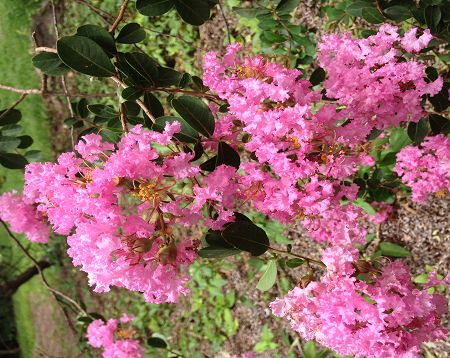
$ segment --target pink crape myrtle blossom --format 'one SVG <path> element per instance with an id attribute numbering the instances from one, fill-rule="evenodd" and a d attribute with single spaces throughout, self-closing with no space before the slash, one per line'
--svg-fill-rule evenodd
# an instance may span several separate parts
<path id="1" fill-rule="evenodd" d="M 32 242 L 41 243 L 47 243 L 49 239 L 49 233 L 50 229 L 46 222 L 42 213 L 36 210 L 35 206 L 24 201 L 24 197 L 14 191 L 12 192 L 5 193 L 0 196 L 0 219 L 10 224 L 11 230 L 17 233 L 25 234 L 28 239 Z"/>
<path id="2" fill-rule="evenodd" d="M 428 197 L 433 193 L 444 196 L 450 192 L 450 139 L 442 134 L 433 137 L 426 137 L 420 147 L 411 145 L 404 148 L 397 154 L 397 162 L 394 169 L 405 184 L 411 187 L 412 191 L 412 200 L 420 203 L 425 202 Z"/>
<path id="3" fill-rule="evenodd" d="M 355 357 L 379 358 L 388 357 L 419 357 L 420 343 L 445 338 L 447 331 L 439 325 L 440 316 L 446 311 L 446 302 L 443 296 L 429 293 L 426 289 L 420 290 L 412 284 L 409 272 L 401 262 L 396 261 L 386 266 L 381 274 L 375 276 L 370 284 L 356 278 L 354 262 L 358 255 L 355 249 L 345 249 L 332 248 L 325 250 L 323 261 L 327 266 L 328 272 L 320 281 L 311 283 L 305 288 L 296 287 L 283 298 L 275 300 L 270 305 L 274 314 L 288 319 L 295 330 L 306 340 L 314 339 L 342 355 L 355 355 Z"/>
<path id="4" fill-rule="evenodd" d="M 186 206 L 192 202 L 192 198 L 171 190 L 178 181 L 188 180 L 198 174 L 199 168 L 190 162 L 192 156 L 183 152 L 162 155 L 152 144 L 168 145 L 173 134 L 180 130 L 179 123 L 167 124 L 163 133 L 144 130 L 138 125 L 118 143 L 116 150 L 97 135 L 92 134 L 84 137 L 76 147 L 82 159 L 74 153 L 63 153 L 56 164 L 46 163 L 34 163 L 27 166 L 24 194 L 27 200 L 36 202 L 38 211 L 46 214 L 55 231 L 62 234 L 68 234 L 69 254 L 75 264 L 88 274 L 90 284 L 95 286 L 95 292 L 107 292 L 112 285 L 143 293 L 146 300 L 152 302 L 175 302 L 180 294 L 186 295 L 189 290 L 185 287 L 189 279 L 187 268 L 195 259 L 198 246 L 198 241 L 175 237 L 172 232 L 172 226 L 185 223 L 184 218 L 175 215 L 165 207 L 170 202 L 169 197 L 178 196 L 178 206 Z M 188 215 L 192 225 L 198 216 Z"/>
<path id="5" fill-rule="evenodd" d="M 132 322 L 134 318 L 130 316 L 124 315 L 119 320 L 115 319 L 109 319 L 105 324 L 101 319 L 95 320 L 88 325 L 87 333 L 88 343 L 95 348 L 103 348 L 102 358 L 141 358 L 145 357 L 145 350 L 137 339 L 133 339 L 134 332 L 131 328 L 123 325 Z"/>
<path id="6" fill-rule="evenodd" d="M 442 87 L 443 82 L 442 77 L 431 83 L 425 82 L 424 77 L 425 65 L 419 63 L 412 59 L 406 60 L 401 57 L 402 53 L 395 47 L 399 43 L 407 52 L 416 52 L 426 46 L 432 37 L 427 29 L 421 37 L 416 38 L 417 29 L 410 29 L 403 38 L 399 35 L 395 26 L 384 24 L 379 29 L 378 33 L 365 39 L 355 39 L 348 33 L 341 35 L 333 34 L 325 36 L 320 44 L 318 54 L 319 64 L 326 70 L 328 79 L 324 83 L 328 97 L 337 99 L 338 103 L 346 106 L 343 114 L 351 119 L 350 123 L 338 129 L 338 135 L 363 139 L 373 128 L 384 129 L 390 126 L 396 126 L 403 121 L 410 121 L 417 122 L 422 116 L 423 110 L 420 104 L 423 94 L 436 95 Z"/>

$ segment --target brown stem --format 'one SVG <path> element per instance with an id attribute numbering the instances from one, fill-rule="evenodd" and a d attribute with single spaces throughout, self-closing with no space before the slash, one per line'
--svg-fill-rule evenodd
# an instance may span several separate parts
<path id="1" fill-rule="evenodd" d="M 119 13 L 115 21 L 109 30 L 110 33 L 114 33 L 114 32 L 122 20 L 124 16 L 126 8 L 129 2 L 129 0 L 125 0 L 120 8 Z"/>
<path id="2" fill-rule="evenodd" d="M 0 115 L 0 120 L 4 117 L 12 110 L 24 100 L 28 94 L 27 93 L 23 93 L 17 101 L 10 107 Z"/>
<path id="3" fill-rule="evenodd" d="M 322 261 L 309 258 L 301 255 L 295 254 L 291 252 L 281 250 L 268 246 L 269 250 L 275 251 L 281 253 L 299 258 L 300 258 L 304 260 L 308 262 L 306 263 L 314 263 L 324 268 L 326 268 L 326 266 Z"/>
<path id="4" fill-rule="evenodd" d="M 213 99 L 218 100 L 222 100 L 218 95 L 214 95 L 214 94 L 196 91 L 185 90 L 176 88 L 160 87 L 146 87 L 148 88 L 144 88 L 144 91 L 152 92 L 153 91 L 160 91 L 168 93 L 180 93 L 190 95 L 197 97 L 201 97 Z"/>
<path id="5" fill-rule="evenodd" d="M 45 47 L 44 47 L 40 46 L 42 47 L 37 47 L 35 48 L 35 52 L 46 52 L 57 53 L 57 51 L 55 48 Z"/>
<path id="6" fill-rule="evenodd" d="M 78 311 L 84 315 L 88 315 L 86 311 L 74 300 L 63 293 L 51 287 L 48 282 L 45 276 L 43 271 L 40 266 L 38 261 L 34 258 L 15 236 L 10 230 L 6 223 L 0 219 L 0 222 L 3 226 L 7 232 L 9 236 L 16 244 L 29 260 L 31 260 L 34 265 L 35 266 L 44 285 L 55 297 L 58 296 L 62 298 L 73 305 Z"/>
<path id="7" fill-rule="evenodd" d="M 120 106 L 120 117 L 122 128 L 125 133 L 128 133 L 127 121 L 125 111 L 125 107 L 124 103 L 121 103 Z"/>
<path id="8" fill-rule="evenodd" d="M 38 95 L 61 96 L 65 96 L 65 92 L 53 91 L 46 91 L 39 89 L 23 89 L 5 85 L 0 85 L 0 90 L 5 90 L 21 94 L 31 95 L 29 94 Z M 104 97 L 113 97 L 117 95 L 116 93 L 71 93 L 70 96 L 71 98 L 78 97 L 95 98 Z"/>
<path id="9" fill-rule="evenodd" d="M 136 99 L 136 103 L 140 106 L 144 113 L 154 122 L 155 120 L 154 116 L 152 115 L 150 111 L 142 101 L 138 99 Z M 111 79 L 122 88 L 126 88 L 127 86 L 126 84 L 121 81 L 118 77 L 114 76 L 112 76 Z"/>

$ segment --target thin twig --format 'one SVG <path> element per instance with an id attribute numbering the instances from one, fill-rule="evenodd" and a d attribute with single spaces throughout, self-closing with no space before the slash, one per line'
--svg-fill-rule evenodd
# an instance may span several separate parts
<path id="1" fill-rule="evenodd" d="M 17 101 L 10 107 L 0 115 L 0 121 L 3 117 L 7 116 L 7 114 L 17 106 L 26 98 L 28 94 L 27 93 L 23 93 Z"/>
<path id="2" fill-rule="evenodd" d="M 35 48 L 35 52 L 46 52 L 57 53 L 57 51 L 55 48 L 45 47 L 44 47 L 40 46 L 42 47 L 37 47 Z"/>
<path id="3" fill-rule="evenodd" d="M 231 42 L 231 37 L 229 24 L 224 12 L 221 2 L 219 0 L 218 4 L 220 11 L 224 20 L 227 31 L 227 35 L 228 43 L 229 45 Z"/>
<path id="4" fill-rule="evenodd" d="M 150 111 L 142 101 L 138 99 L 136 99 L 136 103 L 140 106 L 144 113 L 154 122 L 155 120 L 154 116 L 152 115 Z M 126 88 L 128 86 L 123 82 L 118 78 L 119 77 L 114 76 L 112 76 L 111 79 L 122 88 Z"/>
<path id="5" fill-rule="evenodd" d="M 169 34 L 163 32 L 150 29 L 146 29 L 144 30 L 149 31 L 158 34 L 162 36 L 172 37 L 177 39 L 185 43 L 190 46 L 194 44 L 195 43 L 186 40 L 180 36 Z"/>
<path id="6" fill-rule="evenodd" d="M 115 21 L 109 30 L 110 33 L 114 33 L 114 32 L 122 20 L 124 16 L 126 8 L 129 2 L 129 0 L 125 0 L 120 8 L 119 13 Z"/>
<path id="7" fill-rule="evenodd" d="M 124 103 L 121 103 L 120 106 L 120 117 L 122 128 L 124 132 L 124 133 L 128 133 L 127 120 L 126 118 L 125 107 Z"/>
<path id="8" fill-rule="evenodd" d="M 197 97 L 202 97 L 221 101 L 222 99 L 217 95 L 216 95 L 209 93 L 195 91 L 179 89 L 178 88 L 156 87 L 147 87 L 149 88 L 144 88 L 144 91 L 152 92 L 155 91 L 160 91 L 168 93 L 178 93 L 185 94 Z"/>
<path id="9" fill-rule="evenodd" d="M 40 89 L 23 89 L 5 85 L 0 85 L 0 90 L 5 90 L 21 94 L 34 95 L 62 96 L 66 95 L 64 92 L 54 91 L 55 92 L 44 91 Z M 113 97 L 117 95 L 116 93 L 71 93 L 69 96 L 73 98 L 78 97 L 92 98 L 109 97 Z"/>
<path id="10" fill-rule="evenodd" d="M 38 261 L 34 258 L 11 231 L 7 225 L 4 221 L 0 219 L 0 222 L 3 226 L 7 232 L 10 237 L 16 244 L 19 248 L 25 255 L 29 259 L 30 259 L 35 266 L 44 285 L 54 296 L 58 296 L 69 302 L 81 313 L 85 315 L 89 314 L 74 300 L 63 293 L 51 287 L 48 282 L 45 276 L 43 271 L 39 265 Z"/>
<path id="11" fill-rule="evenodd" d="M 89 8 L 91 10 L 102 18 L 106 23 L 110 24 L 110 22 L 114 20 L 114 16 L 111 14 L 101 9 L 96 7 L 85 0 L 74 0 L 76 1 L 80 4 L 82 4 Z"/>

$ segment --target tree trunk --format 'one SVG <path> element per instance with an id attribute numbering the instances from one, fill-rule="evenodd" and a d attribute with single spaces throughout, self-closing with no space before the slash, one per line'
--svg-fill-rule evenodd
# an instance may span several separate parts
<path id="1" fill-rule="evenodd" d="M 13 280 L 6 283 L 0 287 L 0 295 L 5 297 L 9 297 L 13 295 L 17 290 L 20 286 L 39 273 L 36 266 L 32 266 L 25 271 Z M 42 260 L 37 263 L 42 270 L 52 265 L 49 261 Z"/>

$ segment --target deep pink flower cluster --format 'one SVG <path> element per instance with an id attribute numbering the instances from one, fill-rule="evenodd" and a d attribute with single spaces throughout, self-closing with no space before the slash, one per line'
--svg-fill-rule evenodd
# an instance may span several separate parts
<path id="1" fill-rule="evenodd" d="M 419 146 L 410 145 L 402 149 L 397 155 L 397 162 L 394 169 L 402 178 L 403 182 L 412 188 L 412 200 L 418 202 L 425 202 L 429 195 L 433 193 L 444 196 L 450 192 L 450 139 L 441 134 L 433 137 L 426 137 L 423 143 Z"/>
<path id="2" fill-rule="evenodd" d="M 29 241 L 39 243 L 47 243 L 49 239 L 49 228 L 41 212 L 38 212 L 35 207 L 24 201 L 22 195 L 13 192 L 4 193 L 4 194 L 0 196 L 0 219 L 10 224 L 11 230 L 17 233 L 25 234 Z"/>
<path id="3" fill-rule="evenodd" d="M 380 358 L 389 357 L 419 357 L 419 349 L 422 342 L 445 338 L 447 330 L 440 326 L 440 316 L 446 312 L 446 301 L 442 295 L 429 293 L 427 289 L 419 290 L 411 281 L 410 275 L 403 263 L 396 261 L 386 266 L 381 275 L 375 271 L 368 272 L 369 283 L 358 279 L 355 266 L 361 268 L 362 262 L 357 265 L 353 264 L 358 256 L 357 250 L 335 248 L 325 250 L 323 260 L 327 266 L 327 274 L 318 282 L 312 282 L 304 289 L 297 287 L 290 291 L 286 296 L 271 303 L 271 307 L 274 314 L 288 319 L 294 329 L 300 333 L 302 337 L 309 340 L 313 339 L 343 355 L 355 355 L 355 357 Z"/>
<path id="4" fill-rule="evenodd" d="M 138 340 L 133 338 L 136 332 L 128 325 L 135 318 L 125 315 L 124 315 L 119 319 L 121 320 L 111 319 L 104 323 L 101 319 L 95 320 L 88 326 L 87 333 L 88 343 L 95 348 L 103 348 L 102 358 L 141 358 L 145 357 L 145 351 Z"/>
<path id="5" fill-rule="evenodd" d="M 192 156 L 183 152 L 173 152 L 163 154 L 154 149 L 153 144 L 168 145 L 174 132 L 179 131 L 179 124 L 167 125 L 164 133 L 145 131 L 140 127 L 136 127 L 118 143 L 118 150 L 111 144 L 102 142 L 100 136 L 93 134 L 84 137 L 75 148 L 81 157 L 73 153 L 65 153 L 60 156 L 57 163 L 34 163 L 27 166 L 25 176 L 26 181 L 24 195 L 28 201 L 37 203 L 37 209 L 46 214 L 56 233 L 68 235 L 69 253 L 75 265 L 80 265 L 82 270 L 88 273 L 90 284 L 96 286 L 95 291 L 106 292 L 112 285 L 143 292 L 146 300 L 152 302 L 175 302 L 179 294 L 187 294 L 188 290 L 185 286 L 189 278 L 185 268 L 195 260 L 198 242 L 194 240 L 177 238 L 174 231 L 174 224 L 191 224 L 196 222 L 199 216 L 191 213 L 185 214 L 181 208 L 193 199 L 174 189 L 175 184 L 183 180 L 187 181 L 198 173 L 198 167 L 189 162 Z"/>
<path id="6" fill-rule="evenodd" d="M 355 39 L 348 33 L 341 36 L 336 34 L 325 36 L 322 42 L 319 46 L 318 57 L 320 65 L 327 71 L 328 77 L 325 83 L 326 93 L 328 97 L 337 99 L 345 108 L 341 113 L 351 119 L 350 123 L 340 129 L 339 134 L 349 138 L 363 139 L 373 128 L 384 129 L 390 126 L 397 126 L 403 121 L 417 122 L 424 112 L 420 104 L 423 94 L 436 95 L 442 87 L 443 82 L 442 77 L 431 83 L 424 82 L 424 72 L 426 65 L 413 60 L 404 60 L 401 49 L 407 52 L 418 52 L 428 44 L 432 37 L 428 29 L 422 36 L 416 38 L 417 28 L 410 29 L 403 37 L 399 36 L 397 28 L 388 24 L 383 24 L 377 34 L 364 39 Z"/>

